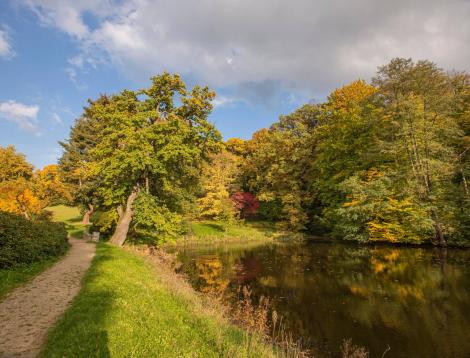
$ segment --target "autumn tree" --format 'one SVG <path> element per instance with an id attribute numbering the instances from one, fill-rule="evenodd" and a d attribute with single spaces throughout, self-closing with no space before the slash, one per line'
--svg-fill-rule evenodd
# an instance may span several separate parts
<path id="1" fill-rule="evenodd" d="M 260 202 L 259 212 L 269 219 L 277 220 L 285 227 L 295 230 L 304 229 L 309 222 L 307 208 L 311 200 L 310 193 L 308 189 L 311 170 L 312 154 L 311 135 L 317 124 L 318 108 L 314 105 L 306 105 L 288 116 L 280 116 L 280 120 L 269 129 L 263 129 L 254 133 L 252 138 L 246 144 L 246 155 L 242 166 L 244 179 L 244 187 L 255 195 Z"/>
<path id="2" fill-rule="evenodd" d="M 199 213 L 200 217 L 213 219 L 228 223 L 233 222 L 236 218 L 237 214 L 237 210 L 234 203 L 231 199 L 231 195 L 237 190 L 237 186 L 239 159 L 237 156 L 227 151 L 222 151 L 212 156 L 210 161 L 204 164 L 202 171 L 203 174 L 201 182 L 203 191 L 203 195 L 197 200 Z"/>
<path id="3" fill-rule="evenodd" d="M 68 186 L 63 181 L 61 177 L 58 165 L 54 164 L 45 166 L 43 169 L 39 169 L 34 172 L 33 177 L 34 188 L 37 196 L 44 204 L 46 206 L 62 202 L 69 203 L 72 199 L 72 197 Z"/>
<path id="4" fill-rule="evenodd" d="M 18 153 L 12 145 L 7 147 L 0 147 L 0 210 L 20 214 L 26 218 L 31 219 L 40 214 L 44 206 L 40 199 L 35 194 L 33 184 L 31 180 L 33 175 L 33 166 L 28 162 L 23 154 Z"/>

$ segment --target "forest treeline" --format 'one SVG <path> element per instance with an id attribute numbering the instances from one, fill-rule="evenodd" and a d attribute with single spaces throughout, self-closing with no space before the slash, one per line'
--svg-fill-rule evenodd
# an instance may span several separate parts
<path id="1" fill-rule="evenodd" d="M 60 164 L 70 181 L 75 182 L 77 190 L 74 196 L 83 205 L 95 209 L 95 224 L 114 233 L 113 239 L 122 244 L 128 230 L 158 240 L 174 237 L 185 231 L 185 220 L 208 217 L 224 222 L 255 214 L 260 218 L 275 221 L 283 228 L 362 242 L 382 241 L 400 243 L 464 244 L 469 241 L 470 211 L 467 178 L 470 174 L 470 77 L 464 73 L 444 71 L 429 61 L 414 62 L 409 59 L 395 59 L 380 68 L 370 83 L 360 80 L 333 91 L 324 103 L 307 104 L 288 115 L 282 116 L 270 128 L 257 131 L 250 140 L 230 139 L 224 143 L 216 129 L 208 120 L 215 94 L 207 88 L 197 87 L 189 91 L 177 75 L 164 74 L 153 78 L 150 87 L 136 92 L 127 90 L 113 96 L 103 96 L 91 102 L 73 128 Z"/>
<path id="2" fill-rule="evenodd" d="M 324 103 L 305 105 L 289 115 L 283 116 L 269 128 L 256 132 L 251 140 L 242 143 L 242 185 L 260 199 L 262 212 L 268 217 L 282 221 L 292 229 L 310 231 L 344 239 L 365 242 L 379 241 L 413 243 L 430 242 L 437 245 L 468 243 L 470 222 L 468 176 L 470 172 L 470 77 L 465 73 L 447 72 L 428 61 L 413 62 L 409 59 L 394 59 L 387 65 L 380 67 L 375 78 L 369 83 L 356 81 L 332 92 Z"/>
<path id="3" fill-rule="evenodd" d="M 27 218 L 38 214 L 57 195 L 82 208 L 87 222 L 90 216 L 95 228 L 111 236 L 111 242 L 122 245 L 128 235 L 154 243 L 178 238 L 188 230 L 190 221 L 208 219 L 227 224 L 250 218 L 274 221 L 283 229 L 363 242 L 422 243 L 464 245 L 470 243 L 470 213 L 468 179 L 470 172 L 470 78 L 466 73 L 445 71 L 432 62 L 395 59 L 380 68 L 370 83 L 358 80 L 333 91 L 323 103 L 306 104 L 288 115 L 283 115 L 270 128 L 258 130 L 248 141 L 233 137 L 225 142 L 209 118 L 215 93 L 206 87 L 187 88 L 179 76 L 166 73 L 152 77 L 149 87 L 135 91 L 129 89 L 113 95 L 102 95 L 88 103 L 72 128 L 68 139 L 62 143 L 64 153 L 58 165 L 33 173 L 31 166 L 10 147 L 1 150 L 4 176 L 0 178 L 0 210 L 19 212 Z"/>

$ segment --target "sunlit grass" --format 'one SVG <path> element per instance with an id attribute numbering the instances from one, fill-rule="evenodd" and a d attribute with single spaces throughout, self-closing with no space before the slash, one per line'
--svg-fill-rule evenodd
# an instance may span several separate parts
<path id="1" fill-rule="evenodd" d="M 261 221 L 244 221 L 237 223 L 228 225 L 215 221 L 205 220 L 191 223 L 191 229 L 188 237 L 191 238 L 206 240 L 211 239 L 217 240 L 221 239 L 228 240 L 263 240 L 272 238 L 274 235 L 279 234 L 273 223 Z"/>
<path id="2" fill-rule="evenodd" d="M 53 221 L 65 223 L 68 234 L 77 238 L 82 238 L 85 226 L 82 223 L 82 216 L 79 209 L 76 207 L 61 205 L 55 206 L 49 207 L 45 210 L 52 212 L 53 216 Z"/>
<path id="3" fill-rule="evenodd" d="M 84 280 L 82 289 L 70 308 L 49 335 L 47 343 L 42 354 L 43 357 L 230 357 L 253 357 L 272 356 L 271 350 L 261 345 L 251 346 L 250 352 L 246 352 L 247 336 L 243 331 L 229 324 L 198 310 L 193 299 L 198 299 L 196 294 L 192 292 L 192 300 L 182 294 L 178 294 L 169 282 L 165 282 L 158 270 L 138 256 L 107 244 L 99 244 L 95 258 Z"/>

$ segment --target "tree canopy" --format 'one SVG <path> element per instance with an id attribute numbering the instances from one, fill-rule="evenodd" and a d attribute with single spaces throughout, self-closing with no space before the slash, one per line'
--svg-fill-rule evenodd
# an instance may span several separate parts
<path id="1" fill-rule="evenodd" d="M 111 96 L 101 96 L 97 101 L 90 101 L 82 116 L 76 123 L 67 142 L 63 144 L 65 151 L 61 161 L 62 169 L 71 173 L 70 179 L 77 183 L 77 198 L 82 205 L 86 206 L 92 203 L 97 210 L 115 222 L 116 229 L 111 241 L 122 246 L 129 229 L 160 239 L 171 237 L 181 231 L 182 215 L 194 201 L 198 187 L 202 164 L 211 154 L 221 149 L 221 136 L 207 118 L 212 109 L 211 101 L 215 95 L 209 88 L 197 86 L 189 91 L 179 76 L 164 73 L 152 78 L 150 87 L 136 91 L 126 90 Z"/>

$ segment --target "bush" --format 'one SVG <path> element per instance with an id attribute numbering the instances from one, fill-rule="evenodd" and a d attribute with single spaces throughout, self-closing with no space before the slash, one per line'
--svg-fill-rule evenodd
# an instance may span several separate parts
<path id="1" fill-rule="evenodd" d="M 13 214 L 4 212 L 0 212 L 0 269 L 9 268 L 19 265 L 41 261 L 64 254 L 68 247 L 67 233 L 64 224 L 47 221 L 29 221 L 20 216 Z"/>

